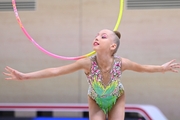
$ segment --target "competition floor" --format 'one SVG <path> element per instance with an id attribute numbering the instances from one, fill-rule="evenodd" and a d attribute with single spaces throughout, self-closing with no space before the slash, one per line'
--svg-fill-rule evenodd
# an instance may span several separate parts
<path id="1" fill-rule="evenodd" d="M 44 117 L 40 118 L 0 118 L 0 120 L 90 120 L 87 118 L 47 118 Z"/>

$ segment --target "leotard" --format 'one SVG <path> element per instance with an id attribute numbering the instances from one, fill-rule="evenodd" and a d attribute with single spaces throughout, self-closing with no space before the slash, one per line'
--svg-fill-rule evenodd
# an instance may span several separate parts
<path id="1" fill-rule="evenodd" d="M 91 59 L 91 66 L 90 73 L 86 75 L 88 80 L 89 85 L 88 94 L 92 99 L 96 101 L 97 105 L 102 109 L 105 114 L 107 114 L 111 109 L 116 102 L 119 97 L 124 93 L 124 88 L 120 80 L 121 74 L 122 74 L 121 69 L 121 58 L 119 57 L 114 57 L 114 61 L 113 66 L 110 72 L 111 74 L 109 84 L 105 86 L 102 81 L 102 75 L 96 60 L 96 56 L 92 56 Z"/>

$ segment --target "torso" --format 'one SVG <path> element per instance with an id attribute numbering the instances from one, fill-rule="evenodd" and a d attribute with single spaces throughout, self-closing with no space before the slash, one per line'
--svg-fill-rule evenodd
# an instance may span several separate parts
<path id="1" fill-rule="evenodd" d="M 96 60 L 96 56 L 92 56 L 94 57 L 91 57 L 91 67 L 90 71 L 87 75 L 89 86 L 88 94 L 91 98 L 95 100 L 96 102 L 105 113 L 107 113 L 112 107 L 116 101 L 116 100 L 124 91 L 123 85 L 122 85 L 120 80 L 121 74 L 121 65 L 122 63 L 121 58 L 117 57 L 114 57 L 114 61 L 110 70 L 107 75 L 102 73 L 98 65 Z"/>

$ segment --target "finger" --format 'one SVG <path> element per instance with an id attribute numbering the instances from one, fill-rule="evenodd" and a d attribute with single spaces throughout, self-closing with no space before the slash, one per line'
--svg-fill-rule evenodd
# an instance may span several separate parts
<path id="1" fill-rule="evenodd" d="M 11 76 L 11 74 L 3 72 L 3 74 L 7 76 Z"/>
<path id="2" fill-rule="evenodd" d="M 16 70 L 13 69 L 7 66 L 5 69 L 6 71 L 12 74 L 16 74 Z"/>
<path id="3" fill-rule="evenodd" d="M 7 80 L 12 80 L 12 78 L 10 77 L 8 78 L 4 78 Z"/>
<path id="4" fill-rule="evenodd" d="M 170 71 L 177 73 L 178 73 L 178 70 L 173 69 Z"/>
<path id="5" fill-rule="evenodd" d="M 16 70 L 8 66 L 7 65 L 5 69 L 9 71 L 14 71 Z"/>
<path id="6" fill-rule="evenodd" d="M 175 65 L 180 67 L 180 63 L 175 63 L 177 64 Z"/>
<path id="7" fill-rule="evenodd" d="M 168 63 L 171 64 L 175 62 L 177 60 L 175 59 L 172 60 Z"/>
<path id="8" fill-rule="evenodd" d="M 173 66 L 173 68 L 180 68 L 180 66 Z"/>
<path id="9" fill-rule="evenodd" d="M 180 63 L 175 63 L 170 66 L 174 68 L 179 68 L 180 67 Z"/>
<path id="10" fill-rule="evenodd" d="M 5 69 L 6 71 L 11 73 L 13 71 L 7 67 Z"/>

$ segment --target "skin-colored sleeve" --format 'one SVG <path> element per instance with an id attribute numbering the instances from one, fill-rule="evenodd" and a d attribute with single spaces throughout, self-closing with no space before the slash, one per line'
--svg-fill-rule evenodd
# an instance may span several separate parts
<path id="1" fill-rule="evenodd" d="M 80 59 L 82 60 L 77 60 L 77 61 L 71 64 L 59 67 L 54 68 L 50 68 L 39 71 L 34 72 L 30 73 L 29 72 L 26 76 L 27 79 L 33 79 L 44 78 L 58 76 L 67 74 L 83 69 L 81 70 L 87 71 L 88 67 L 88 60 L 86 59 Z"/>
<path id="2" fill-rule="evenodd" d="M 178 69 L 180 68 L 180 63 L 176 63 L 175 61 L 177 60 L 174 59 L 161 65 L 142 65 L 129 60 L 125 58 L 122 58 L 122 71 L 129 70 L 135 71 L 138 72 L 147 72 L 151 73 L 156 72 L 169 72 L 167 71 L 172 72 L 178 73 Z"/>
<path id="3" fill-rule="evenodd" d="M 160 65 L 142 65 L 135 62 L 128 60 L 130 59 L 122 58 L 122 71 L 129 70 L 135 71 L 138 72 L 151 72 L 149 73 L 156 72 L 164 72 L 164 67 Z"/>
<path id="4" fill-rule="evenodd" d="M 6 74 L 4 71 L 4 73 L 8 78 L 5 79 L 10 80 L 22 80 L 35 79 L 39 79 L 44 78 L 53 77 L 57 76 L 71 73 L 81 69 L 85 71 L 85 73 L 86 71 L 87 73 L 90 68 L 90 60 L 89 58 L 86 58 L 78 60 L 77 61 L 71 64 L 59 67 L 51 68 L 49 68 L 33 72 L 27 73 L 23 73 L 16 70 L 12 68 L 8 67 L 5 68 L 6 72 L 7 70 Z"/>

